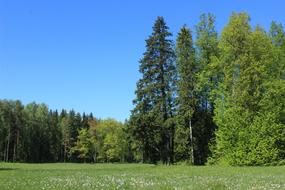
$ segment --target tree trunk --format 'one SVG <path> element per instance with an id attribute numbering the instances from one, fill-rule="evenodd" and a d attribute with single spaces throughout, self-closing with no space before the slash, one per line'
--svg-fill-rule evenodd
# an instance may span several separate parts
<path id="1" fill-rule="evenodd" d="M 93 155 L 93 160 L 95 164 L 97 160 L 96 159 L 97 155 L 96 154 L 96 150 Z"/>
<path id="2" fill-rule="evenodd" d="M 9 148 L 10 144 L 10 127 L 9 129 L 8 137 L 7 141 L 6 154 L 6 162 L 10 161 L 9 160 L 9 150 L 10 146 Z"/>
<path id="3" fill-rule="evenodd" d="M 167 140 L 167 159 L 166 163 L 169 167 L 170 163 L 170 137 L 168 137 Z"/>
<path id="4" fill-rule="evenodd" d="M 64 143 L 64 155 L 63 153 L 64 164 L 66 161 L 66 145 Z"/>
<path id="5" fill-rule="evenodd" d="M 175 133 L 174 126 L 172 126 L 171 129 L 171 136 L 170 145 L 171 149 L 170 152 L 171 150 L 170 154 L 171 153 L 170 157 L 170 161 L 172 165 L 174 162 L 174 137 Z"/>
<path id="6" fill-rule="evenodd" d="M 14 141 L 13 155 L 13 162 L 15 162 L 17 157 L 17 153 L 18 151 L 17 152 L 19 137 L 19 130 L 17 130 L 16 141 L 15 143 Z"/>
<path id="7" fill-rule="evenodd" d="M 13 162 L 15 162 L 16 152 L 16 142 L 14 142 L 13 149 Z"/>
<path id="8" fill-rule="evenodd" d="M 63 147 L 61 143 L 60 148 L 60 159 L 59 157 L 60 162 L 63 162 Z"/>
<path id="9" fill-rule="evenodd" d="M 192 126 L 192 121 L 190 118 L 189 125 L 189 131 L 190 129 L 189 133 L 190 137 L 191 149 L 191 162 L 193 166 L 194 164 L 194 148 L 193 141 Z"/>
<path id="10" fill-rule="evenodd" d="M 3 162 L 7 161 L 6 160 L 6 142 L 4 140 L 4 147 L 3 158 Z"/>

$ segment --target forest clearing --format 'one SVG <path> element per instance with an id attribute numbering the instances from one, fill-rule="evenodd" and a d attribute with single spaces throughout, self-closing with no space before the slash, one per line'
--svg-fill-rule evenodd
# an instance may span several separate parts
<path id="1" fill-rule="evenodd" d="M 123 189 L 159 189 L 163 190 L 172 189 L 222 190 L 227 189 L 264 189 L 269 190 L 285 189 L 285 166 L 271 167 L 234 167 L 212 166 L 191 166 L 175 165 L 171 166 L 142 164 L 77 164 L 67 163 L 45 164 L 24 164 L 0 163 L 0 189 L 3 190 L 38 190 L 42 189 L 49 190 L 77 190 L 100 189 L 104 190 Z"/>
<path id="2" fill-rule="evenodd" d="M 277 0 L 273 2 L 259 1 L 185 1 L 169 2 L 160 0 L 152 1 L 72 1 L 68 0 L 56 1 L 15 0 L 0 2 L 0 190 L 157 190 L 285 190 L 285 1 Z"/>

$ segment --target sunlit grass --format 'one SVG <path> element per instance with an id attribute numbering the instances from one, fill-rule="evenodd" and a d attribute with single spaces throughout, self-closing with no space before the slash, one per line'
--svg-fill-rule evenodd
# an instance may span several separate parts
<path id="1" fill-rule="evenodd" d="M 160 166 L 141 164 L 14 164 L 0 163 L 0 190 L 6 190 L 21 189 L 25 190 L 36 189 L 34 190 L 46 189 L 50 190 L 55 189 L 63 190 L 76 189 L 151 189 L 202 189 L 216 190 L 231 189 L 285 189 L 285 167 L 228 167 L 206 166 L 201 167 L 181 166 Z"/>

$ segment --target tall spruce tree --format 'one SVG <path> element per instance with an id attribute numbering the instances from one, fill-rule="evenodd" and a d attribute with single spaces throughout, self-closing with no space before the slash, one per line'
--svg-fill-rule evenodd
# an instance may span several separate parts
<path id="1" fill-rule="evenodd" d="M 177 93 L 178 91 L 177 104 L 178 112 L 177 121 L 178 125 L 176 126 L 175 135 L 175 161 L 190 160 L 193 165 L 195 160 L 194 151 L 194 143 L 192 123 L 192 118 L 195 111 L 197 107 L 197 94 L 195 91 L 195 87 L 197 80 L 197 66 L 195 58 L 195 50 L 193 46 L 193 42 L 191 33 L 190 29 L 185 26 L 183 26 L 178 34 L 176 45 L 177 65 L 178 76 L 178 80 Z"/>
<path id="2" fill-rule="evenodd" d="M 156 162 L 160 160 L 166 163 L 171 163 L 173 160 L 173 144 L 174 128 L 172 119 L 173 115 L 173 107 L 174 89 L 173 89 L 175 78 L 175 68 L 174 61 L 175 55 L 172 42 L 169 38 L 172 34 L 169 32 L 163 17 L 158 17 L 154 25 L 152 34 L 146 41 L 146 51 L 143 58 L 140 61 L 140 68 L 139 70 L 143 77 L 137 82 L 136 98 L 134 101 L 135 107 L 132 111 L 131 122 L 134 127 L 135 138 L 139 144 L 138 148 L 142 153 L 142 158 L 143 162 Z"/>

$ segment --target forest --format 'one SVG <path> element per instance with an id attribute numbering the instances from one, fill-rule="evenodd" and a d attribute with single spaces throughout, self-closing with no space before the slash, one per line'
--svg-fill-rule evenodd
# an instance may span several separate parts
<path id="1" fill-rule="evenodd" d="M 30 103 L 24 106 L 20 100 L 0 100 L 0 159 L 5 162 L 31 162 L 35 163 L 54 162 L 86 162 L 90 163 L 107 162 L 137 162 L 169 165 L 174 164 L 185 164 L 194 165 L 215 164 L 239 166 L 272 165 L 285 165 L 285 33 L 281 23 L 272 20 L 270 29 L 266 30 L 261 26 L 251 26 L 250 17 L 247 13 L 232 13 L 226 26 L 218 33 L 215 24 L 215 16 L 209 13 L 201 15 L 199 23 L 192 29 L 184 24 L 173 41 L 173 36 L 163 17 L 157 17 L 152 28 L 152 32 L 146 40 L 145 51 L 138 63 L 140 78 L 137 84 L 130 117 L 124 123 L 111 119 L 99 119 L 91 113 L 78 113 L 74 110 L 51 110 L 46 104 Z"/>

